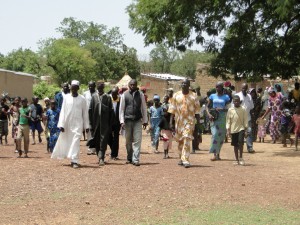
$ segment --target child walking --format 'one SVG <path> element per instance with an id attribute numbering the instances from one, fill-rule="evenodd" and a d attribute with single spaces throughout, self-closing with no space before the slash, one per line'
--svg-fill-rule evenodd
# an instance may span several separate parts
<path id="1" fill-rule="evenodd" d="M 289 133 L 289 128 L 291 123 L 292 117 L 291 119 L 291 114 L 289 109 L 285 108 L 282 112 L 282 114 L 280 118 L 280 129 L 279 131 L 281 132 L 282 140 L 283 147 L 287 147 L 286 140 L 289 139 L 290 141 L 290 145 L 292 146 L 294 142 L 294 141 L 291 137 Z"/>
<path id="2" fill-rule="evenodd" d="M 23 106 L 19 108 L 19 121 L 18 126 L 17 143 L 17 147 L 19 155 L 18 157 L 19 159 L 22 155 L 21 144 L 23 138 L 24 140 L 24 153 L 25 153 L 24 157 L 27 158 L 28 158 L 29 143 L 29 132 L 30 130 L 29 123 L 31 116 L 31 111 L 29 105 L 28 107 L 28 102 L 27 98 L 23 98 L 21 101 L 22 105 Z"/>
<path id="3" fill-rule="evenodd" d="M 159 125 L 159 126 L 161 130 L 161 139 L 163 142 L 164 151 L 164 155 L 163 159 L 165 159 L 169 158 L 169 154 L 168 156 L 169 151 L 172 147 L 172 140 L 173 136 L 172 135 L 172 131 L 170 127 L 170 121 L 171 115 L 172 114 L 168 113 L 168 106 L 164 106 L 163 108 L 164 116 L 163 116 Z"/>
<path id="4" fill-rule="evenodd" d="M 56 105 L 54 100 L 51 100 L 50 105 L 50 109 L 48 109 L 46 113 L 47 121 L 47 129 L 49 132 L 49 149 L 51 153 L 52 153 L 56 143 L 59 136 L 60 130 L 57 126 L 59 120 L 59 116 L 60 110 L 56 108 Z"/>
<path id="5" fill-rule="evenodd" d="M 256 123 L 258 126 L 258 133 L 259 143 L 264 142 L 264 138 L 266 137 L 266 125 L 268 121 L 267 120 L 262 118 L 265 113 L 265 110 L 263 110 L 260 115 L 261 116 L 257 119 Z"/>
<path id="6" fill-rule="evenodd" d="M 153 153 L 158 153 L 159 138 L 160 134 L 160 129 L 159 125 L 161 121 L 161 119 L 163 115 L 163 110 L 160 103 L 160 98 L 158 95 L 154 95 L 153 99 L 154 105 L 150 107 L 150 115 L 149 113 L 151 130 L 152 142 Z"/>
<path id="7" fill-rule="evenodd" d="M 226 119 L 226 125 L 227 133 L 232 135 L 231 136 L 231 145 L 234 146 L 234 151 L 237 165 L 245 165 L 245 163 L 243 159 L 243 151 L 244 139 L 246 136 L 245 132 L 247 131 L 248 125 L 248 118 L 247 113 L 244 107 L 241 106 L 241 102 L 239 96 L 235 95 L 233 98 L 233 101 L 234 107 L 230 108 L 228 111 Z"/>
<path id="8" fill-rule="evenodd" d="M 295 126 L 294 130 L 295 136 L 295 145 L 296 149 L 294 150 L 298 151 L 298 139 L 300 135 L 300 107 L 298 104 L 295 109 L 295 113 L 292 118 L 293 123 L 294 121 Z"/>

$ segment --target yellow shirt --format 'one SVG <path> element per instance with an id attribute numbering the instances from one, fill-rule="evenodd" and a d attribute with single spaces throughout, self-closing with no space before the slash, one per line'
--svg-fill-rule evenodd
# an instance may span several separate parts
<path id="1" fill-rule="evenodd" d="M 300 90 L 298 90 L 294 89 L 293 91 L 292 89 L 292 94 L 294 99 L 297 101 L 299 101 L 300 99 Z"/>
<path id="2" fill-rule="evenodd" d="M 238 108 L 235 107 L 229 108 L 226 118 L 226 129 L 230 129 L 230 133 L 237 133 L 243 130 L 246 130 L 248 126 L 248 115 L 244 107 L 241 106 Z"/>

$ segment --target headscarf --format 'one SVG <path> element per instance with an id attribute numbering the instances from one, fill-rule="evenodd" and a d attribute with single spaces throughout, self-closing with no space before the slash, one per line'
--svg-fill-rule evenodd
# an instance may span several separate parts
<path id="1" fill-rule="evenodd" d="M 270 87 L 269 86 L 268 91 L 269 94 L 275 92 L 275 91 L 274 87 Z"/>

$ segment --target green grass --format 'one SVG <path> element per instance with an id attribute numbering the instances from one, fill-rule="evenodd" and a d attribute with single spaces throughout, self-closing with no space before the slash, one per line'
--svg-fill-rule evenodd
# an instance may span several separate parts
<path id="1" fill-rule="evenodd" d="M 160 219 L 153 217 L 146 218 L 139 223 L 138 221 L 136 224 L 172 224 L 189 225 L 212 224 L 232 225 L 235 224 L 252 225 L 281 224 L 300 224 L 300 211 L 294 211 L 278 207 L 265 208 L 252 206 L 235 206 L 221 205 L 216 207 L 207 209 L 189 209 L 185 211 L 172 212 L 170 215 L 167 215 Z"/>

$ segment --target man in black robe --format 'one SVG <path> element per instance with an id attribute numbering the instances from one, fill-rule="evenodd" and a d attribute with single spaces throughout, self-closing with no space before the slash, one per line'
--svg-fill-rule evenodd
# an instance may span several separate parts
<path id="1" fill-rule="evenodd" d="M 107 146 L 108 138 L 110 134 L 112 121 L 113 110 L 111 97 L 108 94 L 104 93 L 104 88 L 105 86 L 104 81 L 98 81 L 97 84 L 98 93 L 93 94 L 89 108 L 89 118 L 92 138 L 90 140 L 88 144 L 90 148 L 95 147 L 97 155 L 99 158 L 99 166 L 105 165 L 104 159 Z"/>

